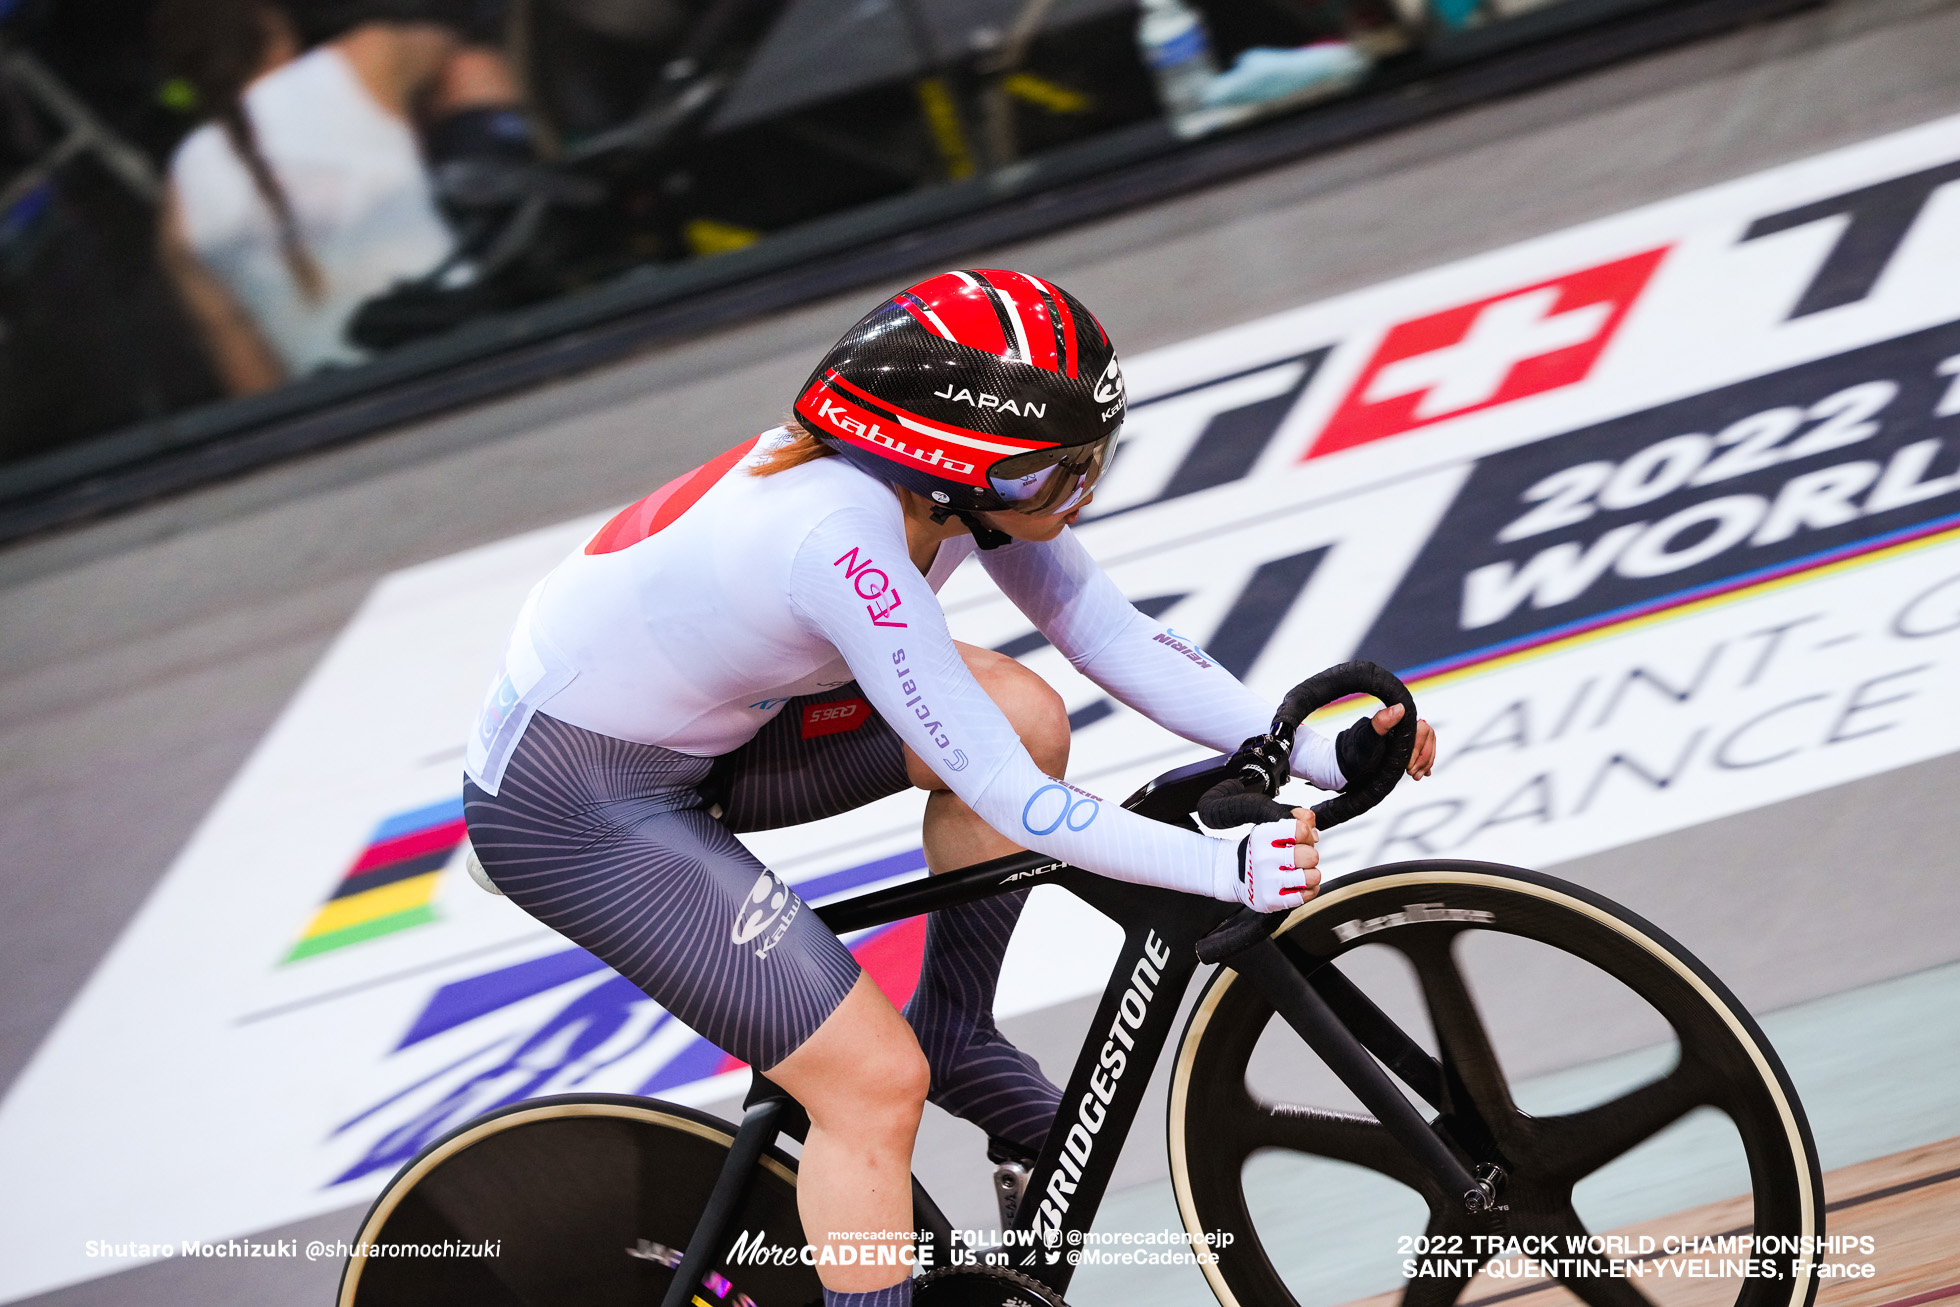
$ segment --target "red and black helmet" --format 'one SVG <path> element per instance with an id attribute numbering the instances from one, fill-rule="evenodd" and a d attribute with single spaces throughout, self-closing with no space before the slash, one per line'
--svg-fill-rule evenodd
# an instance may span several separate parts
<path id="1" fill-rule="evenodd" d="M 1103 467 L 1126 412 L 1125 389 L 1113 346 L 1099 323 L 1081 302 L 1049 281 L 1009 270 L 975 269 L 943 273 L 897 294 L 859 321 L 820 362 L 793 407 L 809 432 L 868 473 L 926 496 L 952 511 L 1064 512 L 1079 502 Z"/>

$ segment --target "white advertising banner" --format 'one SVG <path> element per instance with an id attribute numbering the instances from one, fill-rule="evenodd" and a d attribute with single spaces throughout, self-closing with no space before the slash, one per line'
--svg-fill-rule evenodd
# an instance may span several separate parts
<path id="1" fill-rule="evenodd" d="M 1369 657 L 1402 673 L 1443 738 L 1437 774 L 1326 839 L 1330 870 L 1441 853 L 1543 866 L 1960 749 L 1960 119 L 1949 119 L 1128 360 L 1134 414 L 1082 538 L 1134 601 L 1268 696 L 1330 662 Z M 575 1088 L 707 1101 L 732 1091 L 734 1064 L 592 958 L 468 881 L 461 868 L 461 744 L 522 597 L 604 514 L 406 570 L 381 582 L 205 821 L 0 1106 L 0 1302 L 100 1275 L 147 1257 L 89 1251 L 90 1240 L 168 1245 L 240 1235 L 364 1201 L 415 1151 L 483 1109 Z M 1109 798 L 1202 753 L 1105 698 L 969 567 L 942 594 L 957 637 L 1019 656 L 1063 691 L 1076 732 L 1070 780 Z M 900 796 L 807 829 L 749 837 L 757 852 L 812 899 L 919 873 L 918 796 Z M 1100 989 L 1115 929 L 1058 890 L 1040 889 L 1009 955 L 1000 1011 L 1026 1011 Z M 910 990 L 923 930 L 911 921 L 851 941 L 875 978 L 899 999 Z"/>

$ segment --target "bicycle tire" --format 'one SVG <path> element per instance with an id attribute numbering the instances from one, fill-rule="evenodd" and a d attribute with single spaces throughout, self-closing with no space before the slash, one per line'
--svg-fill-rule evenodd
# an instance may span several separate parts
<path id="1" fill-rule="evenodd" d="M 704 1112 L 653 1099 L 595 1094 L 532 1099 L 480 1116 L 432 1143 L 397 1172 L 364 1216 L 340 1282 L 338 1307 L 637 1307 L 660 1302 L 734 1138 L 731 1125 Z M 801 1306 L 821 1301 L 821 1286 L 811 1267 L 770 1263 L 719 1264 L 693 1300 L 705 1307 Z M 796 1210 L 796 1162 L 773 1147 L 761 1158 L 737 1230 L 760 1233 L 767 1247 L 800 1250 L 804 1242 Z M 498 1244 L 495 1256 L 367 1255 L 363 1249 L 440 1244 Z"/>
<path id="2" fill-rule="evenodd" d="M 1236 1237 L 1202 1270 L 1223 1307 L 1295 1307 L 1297 1300 L 1261 1243 L 1244 1189 L 1243 1164 L 1260 1148 L 1280 1148 L 1360 1164 L 1418 1191 L 1431 1210 L 1425 1235 L 1491 1232 L 1504 1237 L 1585 1229 L 1571 1205 L 1572 1186 L 1703 1104 L 1728 1115 L 1748 1157 L 1752 1204 L 1749 1232 L 1759 1236 L 1822 1236 L 1824 1211 L 1821 1171 L 1808 1123 L 1788 1074 L 1752 1016 L 1706 966 L 1649 922 L 1582 887 L 1522 869 L 1470 862 L 1426 861 L 1384 866 L 1343 880 L 1290 916 L 1276 937 L 1297 964 L 1312 968 L 1366 944 L 1387 944 L 1410 962 L 1440 1050 L 1435 1063 L 1445 1107 L 1432 1121 L 1467 1165 L 1495 1159 L 1509 1171 L 1500 1218 L 1472 1218 L 1428 1181 L 1372 1117 L 1286 1110 L 1258 1101 L 1246 1082 L 1248 1060 L 1274 1013 L 1268 1003 L 1229 966 L 1213 974 L 1186 1023 L 1171 1077 L 1168 1130 L 1173 1189 L 1188 1232 L 1229 1231 Z M 1473 929 L 1537 940 L 1603 971 L 1650 1005 L 1674 1030 L 1678 1051 L 1672 1071 L 1581 1112 L 1533 1118 L 1517 1110 L 1463 972 L 1455 940 Z M 1778 1257 L 1779 1274 L 1742 1280 L 1735 1307 L 1810 1307 L 1818 1286 L 1812 1254 Z M 1561 1282 L 1592 1307 L 1638 1307 L 1653 1300 L 1630 1279 L 1576 1277 Z M 1457 1301 L 1474 1273 L 1406 1278 L 1402 1307 L 1436 1307 Z"/>

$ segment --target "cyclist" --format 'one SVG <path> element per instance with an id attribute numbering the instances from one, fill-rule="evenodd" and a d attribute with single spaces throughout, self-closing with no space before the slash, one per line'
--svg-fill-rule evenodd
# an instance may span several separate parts
<path id="1" fill-rule="evenodd" d="M 1152 822 L 1066 782 L 1068 721 L 1057 693 L 1015 661 L 952 640 L 935 592 L 971 556 L 1058 649 L 1107 692 L 1181 736 L 1226 752 L 1267 728 L 1270 707 L 1215 662 L 1132 607 L 1067 529 L 1088 503 L 1126 413 L 1122 373 L 1104 329 L 1081 303 L 1048 281 L 1015 272 L 974 270 L 944 273 L 889 298 L 848 332 L 815 368 L 785 426 L 738 446 L 619 513 L 530 593 L 469 747 L 465 796 L 470 837 L 489 878 L 516 903 L 593 952 L 714 1043 L 766 1073 L 804 1106 L 812 1122 L 799 1166 L 798 1206 L 830 1307 L 899 1307 L 910 1300 L 909 1271 L 888 1262 L 833 1264 L 838 1234 L 910 1230 L 910 1149 L 927 1097 L 987 1130 L 994 1160 L 1035 1155 L 1054 1115 L 1059 1091 L 994 1026 L 990 1011 L 1000 961 L 1025 894 L 934 913 L 918 990 L 902 1018 L 834 936 L 734 833 L 802 824 L 914 786 L 928 791 L 922 842 L 935 873 L 1031 847 L 1096 873 L 1273 910 L 1303 903 L 1319 885 L 1311 812 L 1225 840 Z M 1291 770 L 1326 790 L 1374 763 L 1401 708 L 1359 720 L 1335 741 L 1301 730 Z M 1423 724 L 1409 774 L 1429 772 L 1435 737 Z"/>

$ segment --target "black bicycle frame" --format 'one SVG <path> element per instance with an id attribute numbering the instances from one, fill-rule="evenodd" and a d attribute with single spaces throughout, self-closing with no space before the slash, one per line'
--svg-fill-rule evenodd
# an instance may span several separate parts
<path id="1" fill-rule="evenodd" d="M 1073 1274 L 1071 1234 L 1089 1231 L 1159 1058 L 1170 1042 L 1181 1000 L 1198 969 L 1197 942 L 1239 911 L 1232 905 L 1102 877 L 1030 851 L 824 905 L 814 911 L 835 932 L 855 931 L 1041 884 L 1059 885 L 1124 927 L 1122 948 L 1013 1223 L 1022 1238 L 1005 1244 L 1011 1266 L 1064 1292 Z M 1442 1076 L 1435 1061 L 1330 965 L 1301 957 L 1263 938 L 1229 960 L 1410 1152 L 1444 1194 L 1462 1194 L 1473 1209 L 1487 1191 L 1376 1062 L 1389 1065 L 1438 1111 Z M 743 1125 L 662 1307 L 684 1307 L 694 1286 L 726 1248 L 755 1157 L 782 1131 L 800 1136 L 801 1116 L 782 1092 L 758 1075 Z M 1124 803 L 1141 814 L 1192 829 L 1197 797 L 1223 775 L 1223 758 L 1166 772 Z M 950 1235 L 936 1205 L 915 1181 L 915 1204 L 921 1224 L 946 1241 Z"/>

